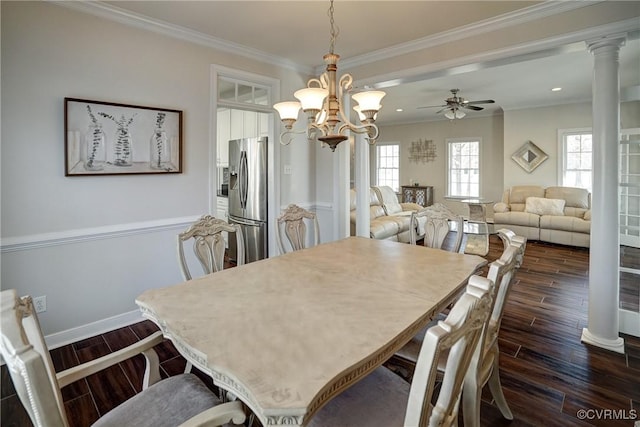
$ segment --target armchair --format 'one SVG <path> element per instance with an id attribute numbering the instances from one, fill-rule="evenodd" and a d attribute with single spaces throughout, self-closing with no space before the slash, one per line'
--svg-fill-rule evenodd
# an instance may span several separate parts
<path id="1" fill-rule="evenodd" d="M 152 348 L 164 340 L 160 331 L 124 349 L 60 372 L 56 373 L 42 334 L 31 297 L 18 298 L 15 290 L 11 289 L 0 292 L 0 313 L 2 322 L 0 351 L 7 365 L 17 393 L 33 424 L 38 427 L 69 427 L 61 392 L 61 388 L 74 382 L 141 353 L 145 356 L 147 362 L 143 382 L 143 391 L 106 414 L 93 425 L 100 427 L 113 427 L 147 425 L 158 427 L 193 427 L 203 425 L 222 425 L 231 421 L 237 424 L 244 423 L 245 415 L 240 402 L 223 403 L 193 374 L 183 374 L 160 380 L 158 357 Z"/>

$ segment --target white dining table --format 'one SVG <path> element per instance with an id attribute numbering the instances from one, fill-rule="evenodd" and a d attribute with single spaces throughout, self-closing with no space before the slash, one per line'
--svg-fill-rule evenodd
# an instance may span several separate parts
<path id="1" fill-rule="evenodd" d="M 395 242 L 350 237 L 310 248 L 228 269 L 190 281 L 163 288 L 147 290 L 135 300 L 144 316 L 156 323 L 181 354 L 196 367 L 212 377 L 215 384 L 234 394 L 251 409 L 265 426 L 303 426 L 324 404 L 387 360 L 458 295 L 471 275 L 487 263 L 484 258 Z"/>

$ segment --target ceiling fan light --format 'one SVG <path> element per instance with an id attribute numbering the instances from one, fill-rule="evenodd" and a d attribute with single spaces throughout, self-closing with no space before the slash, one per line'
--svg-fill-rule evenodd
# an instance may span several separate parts
<path id="1" fill-rule="evenodd" d="M 455 118 L 460 119 L 466 116 L 466 115 L 467 114 L 460 110 L 456 110 L 455 114 Z"/>
<path id="2" fill-rule="evenodd" d="M 449 110 L 444 114 L 445 117 L 451 120 L 455 119 L 455 116 L 453 111 Z"/>

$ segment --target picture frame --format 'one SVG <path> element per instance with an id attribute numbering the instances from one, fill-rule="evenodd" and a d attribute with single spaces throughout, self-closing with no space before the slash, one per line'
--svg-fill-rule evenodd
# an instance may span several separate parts
<path id="1" fill-rule="evenodd" d="M 64 98 L 65 156 L 65 176 L 83 176 L 182 173 L 182 122 L 183 112 L 179 110 L 150 107 L 74 98 Z"/>
<path id="2" fill-rule="evenodd" d="M 548 158 L 548 155 L 541 149 L 531 141 L 527 141 L 511 156 L 514 161 L 528 173 L 530 173 L 534 170 Z"/>

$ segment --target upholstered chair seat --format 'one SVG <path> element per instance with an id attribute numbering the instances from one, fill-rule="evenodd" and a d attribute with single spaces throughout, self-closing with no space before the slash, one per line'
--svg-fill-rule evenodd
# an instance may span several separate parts
<path id="1" fill-rule="evenodd" d="M 349 388 L 333 398 L 310 419 L 308 427 L 364 427 L 439 426 L 456 426 L 463 381 L 468 372 L 468 368 L 481 353 L 478 348 L 491 307 L 492 280 L 478 276 L 472 276 L 465 291 L 453 307 L 447 317 L 426 331 L 413 380 L 410 384 L 385 367 L 380 367 Z M 433 398 L 437 371 L 435 367 L 445 352 L 446 368 L 442 377 L 442 386 L 435 402 Z"/>

